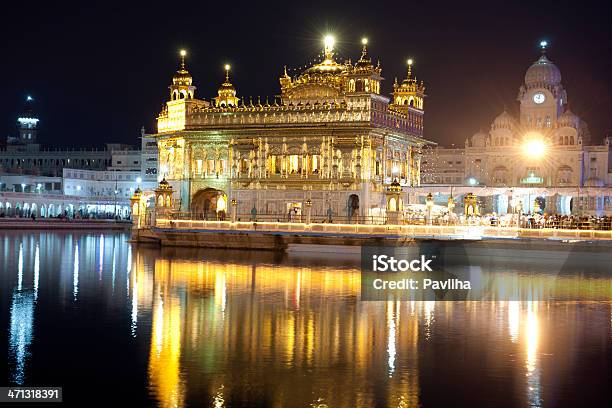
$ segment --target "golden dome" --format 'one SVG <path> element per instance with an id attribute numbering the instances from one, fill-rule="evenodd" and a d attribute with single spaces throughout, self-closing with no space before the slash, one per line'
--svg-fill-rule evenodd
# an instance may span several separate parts
<path id="1" fill-rule="evenodd" d="M 301 75 L 308 74 L 315 74 L 324 75 L 326 74 L 337 75 L 343 72 L 347 69 L 346 65 L 337 63 L 334 59 L 334 55 L 333 48 L 335 41 L 332 35 L 325 36 L 324 42 L 325 46 L 324 51 L 324 57 L 323 61 L 305 70 Z"/>
<path id="2" fill-rule="evenodd" d="M 158 188 L 161 189 L 170 189 L 171 187 L 168 181 L 166 181 L 165 176 L 159 183 Z"/>
<path id="3" fill-rule="evenodd" d="M 185 65 L 185 59 L 186 53 L 185 49 L 180 51 L 181 60 L 179 70 L 174 74 L 173 79 L 173 84 L 181 86 L 191 86 L 193 81 L 191 74 L 186 70 Z"/>
<path id="4" fill-rule="evenodd" d="M 387 189 L 392 192 L 401 192 L 402 190 L 401 184 L 398 181 L 396 177 L 391 183 Z"/>
<path id="5" fill-rule="evenodd" d="M 239 98 L 236 97 L 236 89 L 230 81 L 229 76 L 230 64 L 225 64 L 224 68 L 226 72 L 225 81 L 221 85 L 218 90 L 218 96 L 214 98 L 216 102 L 216 106 L 223 106 L 227 107 L 232 106 L 236 107 L 238 104 Z"/>
<path id="6" fill-rule="evenodd" d="M 372 68 L 372 63 L 371 58 L 367 56 L 367 45 L 368 41 L 367 38 L 363 38 L 362 41 L 363 48 L 362 49 L 362 53 L 360 58 L 357 62 L 355 66 L 356 70 L 371 70 Z"/>

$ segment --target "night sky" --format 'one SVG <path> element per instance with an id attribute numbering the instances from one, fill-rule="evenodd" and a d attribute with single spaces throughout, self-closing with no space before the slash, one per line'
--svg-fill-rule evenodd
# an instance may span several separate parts
<path id="1" fill-rule="evenodd" d="M 444 7 L 442 2 L 374 2 L 360 3 L 289 1 L 277 3 L 226 1 L 211 2 L 168 1 L 157 5 L 151 2 L 90 3 L 27 2 L 9 6 L 4 3 L 0 30 L 3 57 L 0 67 L 2 82 L 0 137 L 15 133 L 15 121 L 27 95 L 34 96 L 40 119 L 39 142 L 65 146 L 100 146 L 107 142 L 137 143 L 141 125 L 154 132 L 156 115 L 168 97 L 167 87 L 178 64 L 178 49 L 188 49 L 188 68 L 195 80 L 197 98 L 211 100 L 223 78 L 223 63 L 230 63 L 239 96 L 280 94 L 278 79 L 285 64 L 293 68 L 308 63 L 321 52 L 323 34 L 335 33 L 340 57 L 359 58 L 361 36 L 369 37 L 369 55 L 381 61 L 384 78 L 382 93 L 390 94 L 394 77 L 404 78 L 407 57 L 415 59 L 414 73 L 426 83 L 428 96 L 425 107 L 425 137 L 446 145 L 462 142 L 480 128 L 488 129 L 493 118 L 507 106 L 512 113 L 518 112 L 516 97 L 526 69 L 539 57 L 538 40 L 549 40 L 549 57 L 560 68 L 572 110 L 588 122 L 595 141 L 612 132 L 612 43 L 611 14 L 604 3 L 547 1 L 515 2 L 453 2 Z"/>

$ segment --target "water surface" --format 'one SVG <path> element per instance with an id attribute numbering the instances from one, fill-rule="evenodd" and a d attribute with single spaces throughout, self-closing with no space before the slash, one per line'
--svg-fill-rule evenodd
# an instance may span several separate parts
<path id="1" fill-rule="evenodd" d="M 612 362 L 612 302 L 590 301 L 584 287 L 610 287 L 612 274 L 600 269 L 595 273 L 565 272 L 563 290 L 580 290 L 585 300 L 577 302 L 498 301 L 476 302 L 361 302 L 358 259 L 289 257 L 265 252 L 162 249 L 133 246 L 127 243 L 128 236 L 117 233 L 0 232 L 0 346 L 6 363 L 0 366 L 4 385 L 64 386 L 64 402 L 75 407 L 102 404 L 171 407 L 309 407 L 510 406 L 610 406 Z M 535 272 L 539 286 L 556 279 L 546 262 L 529 262 L 530 273 L 522 284 L 531 284 Z M 508 270 L 525 268 L 525 260 L 508 260 Z"/>

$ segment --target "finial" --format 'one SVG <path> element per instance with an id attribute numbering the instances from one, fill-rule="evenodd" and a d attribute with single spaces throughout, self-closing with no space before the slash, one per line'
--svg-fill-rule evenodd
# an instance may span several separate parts
<path id="1" fill-rule="evenodd" d="M 410 58 L 407 60 L 408 70 L 408 79 L 410 79 L 412 75 L 412 68 L 413 62 L 414 62 L 412 58 Z"/>
<path id="2" fill-rule="evenodd" d="M 181 64 L 181 70 L 185 70 L 185 56 L 187 55 L 187 51 L 183 49 L 180 50 Z"/>
<path id="3" fill-rule="evenodd" d="M 362 47 L 362 58 L 366 56 L 367 52 L 367 49 L 368 39 L 365 37 L 361 39 Z"/>
<path id="4" fill-rule="evenodd" d="M 548 45 L 548 42 L 546 40 L 542 40 L 539 45 L 540 45 L 541 52 L 542 54 L 546 54 L 546 50 Z"/>
<path id="5" fill-rule="evenodd" d="M 327 59 L 331 60 L 333 56 L 333 47 L 335 43 L 335 39 L 333 35 L 326 35 L 324 38 L 324 47 L 325 59 Z"/>
<path id="6" fill-rule="evenodd" d="M 284 76 L 287 77 L 288 77 L 287 69 L 287 65 L 284 65 Z"/>
<path id="7" fill-rule="evenodd" d="M 230 68 L 231 68 L 229 64 L 225 64 L 224 67 L 224 68 L 226 72 L 226 78 L 225 80 L 228 84 L 229 82 L 229 72 Z"/>

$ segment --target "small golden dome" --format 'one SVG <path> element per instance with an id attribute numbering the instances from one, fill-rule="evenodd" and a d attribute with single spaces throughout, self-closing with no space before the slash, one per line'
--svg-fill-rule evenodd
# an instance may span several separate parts
<path id="1" fill-rule="evenodd" d="M 191 75 L 190 75 L 188 71 L 184 70 L 179 70 L 174 75 L 172 80 L 174 85 L 179 85 L 188 86 L 192 85 L 193 80 Z"/>
<path id="2" fill-rule="evenodd" d="M 186 70 L 185 63 L 186 50 L 181 50 L 180 53 L 181 60 L 179 70 L 174 74 L 173 79 L 173 84 L 176 85 L 191 86 L 193 80 L 191 74 Z"/>
<path id="3" fill-rule="evenodd" d="M 170 189 L 171 187 L 168 181 L 166 181 L 165 176 L 159 183 L 158 188 L 161 189 Z"/>

